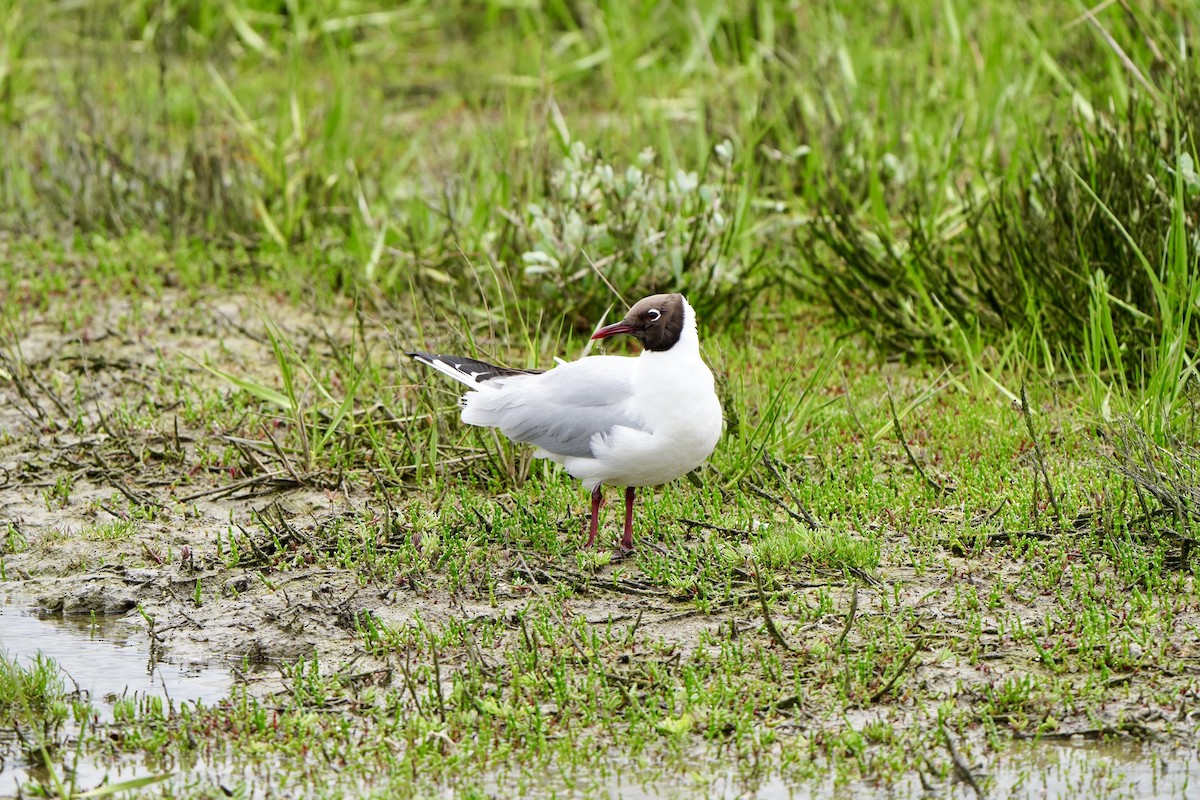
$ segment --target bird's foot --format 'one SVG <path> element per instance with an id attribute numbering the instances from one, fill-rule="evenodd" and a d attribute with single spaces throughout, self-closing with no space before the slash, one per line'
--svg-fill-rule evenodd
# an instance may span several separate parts
<path id="1" fill-rule="evenodd" d="M 616 551 L 614 558 L 614 562 L 625 560 L 636 555 L 636 549 L 631 541 L 622 540 Z"/>

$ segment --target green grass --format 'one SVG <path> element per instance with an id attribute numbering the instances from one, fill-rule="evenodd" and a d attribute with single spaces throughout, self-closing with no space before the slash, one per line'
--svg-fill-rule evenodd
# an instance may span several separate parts
<path id="1" fill-rule="evenodd" d="M 1196 190 L 1190 40 L 1195 11 L 1134 2 L 1096 9 L 988 4 L 564 3 L 229 3 L 0 4 L 0 281 L 3 480 L 21 511 L 0 542 L 2 580 L 153 573 L 141 616 L 169 651 L 197 631 L 227 655 L 277 664 L 278 676 L 252 673 L 214 706 L 126 697 L 112 706 L 114 725 L 65 726 L 63 689 L 49 664 L 7 669 L 10 729 L 42 725 L 50 762 L 80 757 L 167 774 L 163 796 L 206 797 L 217 791 L 383 796 L 596 795 L 620 780 L 704 795 L 727 772 L 740 792 L 769 777 L 795 787 L 950 787 L 955 741 L 969 765 L 991 762 L 1026 736 L 1131 736 L 1195 746 L 1195 559 Z M 682 288 L 700 311 L 705 356 L 718 376 L 727 432 L 696 475 L 640 497 L 634 557 L 613 556 L 621 504 L 611 489 L 598 551 L 581 550 L 586 495 L 577 482 L 521 447 L 458 422 L 455 391 L 402 356 L 420 345 L 541 369 L 583 353 L 594 323 L 644 292 Z M 52 772 L 25 788 L 53 794 Z"/>

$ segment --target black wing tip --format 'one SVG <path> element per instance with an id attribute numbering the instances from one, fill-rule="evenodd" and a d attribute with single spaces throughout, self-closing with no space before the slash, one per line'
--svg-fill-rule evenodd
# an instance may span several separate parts
<path id="1" fill-rule="evenodd" d="M 541 374 L 544 370 L 532 369 L 506 368 L 473 358 L 430 353 L 422 351 L 410 351 L 406 353 L 409 357 L 424 363 L 439 362 L 455 370 L 469 375 L 478 381 L 485 382 L 492 379 L 522 375 Z"/>

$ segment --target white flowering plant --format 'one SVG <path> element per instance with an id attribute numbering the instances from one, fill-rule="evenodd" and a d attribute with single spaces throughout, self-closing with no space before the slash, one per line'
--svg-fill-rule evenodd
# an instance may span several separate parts
<path id="1" fill-rule="evenodd" d="M 560 165 L 551 174 L 547 196 L 540 202 L 528 204 L 519 218 L 518 252 L 522 253 L 520 267 L 527 288 L 537 288 L 542 300 L 562 303 L 562 310 L 578 312 L 581 324 L 612 303 L 610 284 L 630 299 L 661 291 L 683 291 L 694 303 L 711 307 L 752 292 L 756 281 L 748 280 L 745 260 L 735 247 L 742 213 L 735 176 L 734 145 L 727 139 L 717 145 L 702 173 L 680 169 L 669 175 L 660 166 L 654 149 L 644 148 L 634 162 L 622 168 L 610 163 L 580 142 L 572 142 Z"/>

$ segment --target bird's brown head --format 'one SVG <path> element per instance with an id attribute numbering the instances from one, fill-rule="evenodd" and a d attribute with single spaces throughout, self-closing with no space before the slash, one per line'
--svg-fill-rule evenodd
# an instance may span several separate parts
<path id="1" fill-rule="evenodd" d="M 620 334 L 628 334 L 638 339 L 648 351 L 667 351 L 678 342 L 683 331 L 685 319 L 685 301 L 682 293 L 652 295 L 636 303 L 622 320 L 602 328 L 593 334 L 592 339 L 601 339 Z"/>

